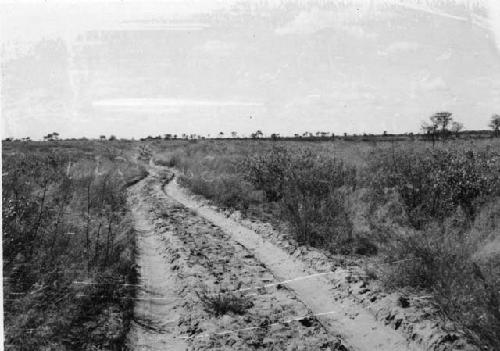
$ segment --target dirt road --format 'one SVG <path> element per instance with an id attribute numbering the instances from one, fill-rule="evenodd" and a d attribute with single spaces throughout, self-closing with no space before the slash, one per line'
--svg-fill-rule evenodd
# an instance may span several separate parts
<path id="1" fill-rule="evenodd" d="M 379 322 L 370 314 L 351 300 L 341 298 L 336 289 L 340 273 L 314 273 L 301 262 L 249 229 L 192 199 L 172 180 L 163 189 L 162 170 L 153 168 L 153 174 L 130 189 L 130 199 L 138 233 L 138 263 L 140 267 L 142 287 L 136 306 L 137 320 L 130 335 L 131 347 L 137 350 L 163 350 L 167 344 L 169 349 L 269 349 L 314 350 L 319 349 L 342 350 L 418 350 L 417 346 L 409 344 L 404 336 Z M 220 293 L 234 295 L 250 306 L 241 314 L 231 313 L 217 317 L 207 306 L 203 293 L 216 296 Z"/>
<path id="2" fill-rule="evenodd" d="M 176 291 L 178 284 L 176 275 L 170 268 L 165 259 L 161 241 L 155 230 L 147 205 L 141 198 L 142 182 L 132 188 L 130 200 L 137 234 L 137 263 L 139 267 L 140 287 L 138 291 L 134 314 L 135 318 L 133 322 L 129 338 L 135 350 L 185 350 L 187 346 L 185 340 L 176 338 L 175 334 L 171 332 L 180 317 L 180 306 L 182 302 Z"/>
<path id="3" fill-rule="evenodd" d="M 135 350 L 207 350 L 216 349 L 239 350 L 262 348 L 280 350 L 347 350 L 338 337 L 329 335 L 306 305 L 296 298 L 296 294 L 285 285 L 281 285 L 271 272 L 256 258 L 254 254 L 238 243 L 218 227 L 163 193 L 161 177 L 156 173 L 130 188 L 129 197 L 138 236 L 138 261 L 141 277 L 141 286 L 135 309 L 136 317 L 129 339 L 130 347 Z M 215 295 L 227 291 L 241 298 L 249 307 L 241 314 L 230 313 L 222 316 L 215 316 L 199 297 L 201 291 L 209 291 Z"/>

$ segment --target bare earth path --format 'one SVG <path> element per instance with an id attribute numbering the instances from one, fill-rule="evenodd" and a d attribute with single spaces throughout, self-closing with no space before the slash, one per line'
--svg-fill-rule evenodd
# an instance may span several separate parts
<path id="1" fill-rule="evenodd" d="M 132 348 L 137 350 L 158 349 L 267 349 L 314 350 L 319 349 L 342 350 L 418 350 L 417 346 L 409 344 L 402 335 L 376 321 L 374 317 L 353 302 L 342 298 L 336 293 L 336 274 L 311 275 L 311 271 L 301 262 L 249 229 L 194 200 L 172 180 L 162 189 L 161 169 L 156 168 L 151 175 L 129 191 L 138 233 L 139 259 L 141 281 L 144 289 L 136 305 L 137 322 L 134 326 L 130 339 Z M 218 318 L 206 310 L 197 293 L 203 286 L 213 291 L 233 291 L 251 302 L 251 307 L 242 315 L 230 314 Z"/>
<path id="2" fill-rule="evenodd" d="M 180 303 L 179 298 L 175 291 L 177 283 L 175 274 L 170 271 L 168 263 L 163 256 L 161 248 L 162 243 L 155 233 L 154 227 L 150 218 L 147 206 L 141 198 L 141 182 L 130 190 L 131 195 L 130 200 L 137 237 L 137 263 L 139 267 L 140 283 L 134 314 L 135 318 L 129 338 L 134 350 L 186 350 L 185 340 L 176 338 L 172 331 L 173 321 L 179 318 L 176 308 Z"/>

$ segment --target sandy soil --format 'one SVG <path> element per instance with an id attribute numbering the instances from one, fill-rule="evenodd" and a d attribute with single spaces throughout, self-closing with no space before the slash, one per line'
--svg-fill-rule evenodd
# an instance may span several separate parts
<path id="1" fill-rule="evenodd" d="M 419 310 L 413 300 L 411 308 L 398 306 L 397 296 L 385 294 L 368 285 L 360 276 L 360 270 L 339 267 L 318 251 L 295 247 L 265 224 L 242 219 L 237 213 L 225 213 L 197 197 L 192 196 L 170 179 L 173 173 L 160 167 L 152 166 L 150 176 L 130 189 L 130 198 L 138 232 L 139 264 L 141 271 L 142 290 L 136 305 L 137 320 L 130 337 L 132 349 L 163 349 L 167 344 L 171 350 L 248 349 L 303 350 L 321 349 L 344 350 L 472 350 L 455 335 L 442 331 L 436 321 L 425 319 L 430 314 Z M 205 290 L 213 294 L 230 292 L 246 301 L 249 307 L 242 315 L 231 313 L 217 317 L 207 307 L 200 298 L 200 292 Z"/>
<path id="2" fill-rule="evenodd" d="M 138 233 L 138 261 L 141 277 L 141 290 L 135 309 L 137 319 L 130 334 L 130 347 L 135 350 L 213 350 L 251 350 L 255 349 L 284 350 L 347 350 L 338 336 L 328 333 L 310 308 L 296 297 L 296 293 L 285 284 L 278 284 L 280 280 L 247 249 L 218 227 L 162 192 L 161 178 L 155 173 L 130 189 L 130 199 Z M 236 294 L 248 303 L 248 308 L 242 315 L 231 313 L 216 317 L 200 299 L 199 293 L 204 290 L 215 294 L 229 292 Z"/>
<path id="3" fill-rule="evenodd" d="M 301 260 L 294 257 L 250 229 L 218 212 L 200 204 L 179 187 L 176 182 L 172 181 L 164 187 L 167 195 L 173 198 L 219 227 L 235 241 L 251 251 L 273 274 L 279 281 L 286 281 L 285 285 L 295 292 L 298 298 L 308 306 L 321 322 L 330 335 L 340 335 L 350 349 L 371 351 L 376 350 L 420 350 L 417 345 L 409 342 L 402 335 L 378 322 L 373 315 L 354 302 L 344 298 L 335 290 L 339 281 L 345 280 L 345 271 L 335 271 L 319 273 L 312 270 Z"/>
<path id="4" fill-rule="evenodd" d="M 139 268 L 140 280 L 140 285 L 134 309 L 134 319 L 129 336 L 129 342 L 133 350 L 186 350 L 187 345 L 184 339 L 178 338 L 174 329 L 182 311 L 182 301 L 176 291 L 178 283 L 176 274 L 171 270 L 168 262 L 163 255 L 164 251 L 163 244 L 157 235 L 149 213 L 148 205 L 142 198 L 142 190 L 143 182 L 131 187 L 129 202 L 133 213 L 137 238 L 137 264 Z"/>

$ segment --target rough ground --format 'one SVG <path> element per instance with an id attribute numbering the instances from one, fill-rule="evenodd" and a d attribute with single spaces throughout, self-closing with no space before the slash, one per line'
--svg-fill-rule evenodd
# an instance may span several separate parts
<path id="1" fill-rule="evenodd" d="M 263 234 L 236 218 L 231 218 L 190 196 L 172 180 L 170 172 L 157 167 L 152 167 L 151 175 L 131 188 L 130 199 L 138 233 L 138 261 L 141 277 L 141 288 L 136 306 L 136 319 L 130 337 L 131 348 L 137 350 L 164 350 L 167 344 L 169 350 L 248 349 L 305 350 L 440 350 L 467 349 L 450 342 L 442 342 L 447 334 L 435 333 L 428 323 L 412 323 L 384 301 L 383 296 L 374 296 L 363 281 L 356 280 L 348 271 L 330 266 L 321 256 L 295 254 L 274 237 Z M 210 296 L 230 294 L 241 298 L 249 308 L 240 315 L 231 313 L 221 316 L 214 315 L 203 301 L 203 291 Z"/>
<path id="2" fill-rule="evenodd" d="M 130 202 L 135 218 L 138 235 L 138 261 L 141 277 L 141 286 L 135 309 L 136 317 L 129 338 L 130 347 L 135 350 L 209 350 L 213 349 L 234 350 L 256 349 L 285 350 L 347 350 L 338 337 L 327 332 L 305 304 L 296 298 L 296 294 L 284 284 L 278 284 L 278 279 L 247 249 L 235 241 L 221 229 L 182 205 L 162 192 L 161 176 L 154 174 L 130 188 Z M 211 293 L 232 291 L 248 303 L 248 309 L 241 315 L 231 313 L 221 316 L 216 316 L 208 310 L 197 294 L 205 290 Z"/>

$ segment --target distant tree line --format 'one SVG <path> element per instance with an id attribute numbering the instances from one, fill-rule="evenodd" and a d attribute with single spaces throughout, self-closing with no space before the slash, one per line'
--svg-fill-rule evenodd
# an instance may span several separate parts
<path id="1" fill-rule="evenodd" d="M 445 140 L 453 136 L 458 137 L 464 128 L 463 124 L 453 119 L 453 113 L 446 111 L 441 111 L 432 115 L 427 122 L 422 123 L 421 128 L 423 137 L 427 140 L 431 140 L 434 142 L 437 140 Z M 292 136 L 282 136 L 278 133 L 271 133 L 268 138 L 272 140 L 277 140 L 281 138 L 307 139 L 312 138 L 326 138 L 335 139 L 335 134 L 331 132 L 320 131 L 312 132 L 306 131 L 302 134 L 296 133 Z M 190 134 L 182 133 L 181 135 L 168 133 L 163 136 L 159 135 L 155 137 L 149 136 L 140 140 L 193 140 L 203 140 L 207 137 L 197 134 Z M 500 114 L 493 114 L 488 125 L 492 130 L 492 137 L 500 137 Z M 61 140 L 59 132 L 53 132 L 43 136 L 43 141 L 56 141 Z M 260 129 L 250 134 L 250 139 L 258 139 L 266 137 Z M 110 135 L 108 138 L 104 135 L 100 135 L 98 140 L 105 141 L 114 141 L 118 139 L 115 135 Z M 2 140 L 6 142 L 13 141 L 31 141 L 30 137 L 16 139 L 8 137 Z M 239 138 L 245 139 L 246 137 L 238 135 L 237 131 L 232 131 L 229 136 L 234 139 Z M 225 138 L 225 134 L 221 130 L 216 137 L 221 139 Z M 386 137 L 390 137 L 395 135 L 384 131 L 382 136 Z M 373 137 L 376 135 L 363 133 L 362 137 Z M 406 135 L 413 137 L 414 133 L 406 133 Z M 344 133 L 344 138 L 349 137 L 348 133 Z M 357 137 L 357 134 L 352 134 L 351 137 Z M 87 138 L 81 138 L 81 140 L 87 140 Z M 210 134 L 208 134 L 207 138 L 210 138 Z"/>

